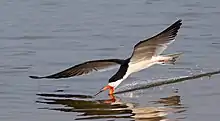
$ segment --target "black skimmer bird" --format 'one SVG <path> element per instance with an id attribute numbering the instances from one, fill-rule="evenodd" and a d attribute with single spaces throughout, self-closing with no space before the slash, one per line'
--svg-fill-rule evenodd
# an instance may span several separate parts
<path id="1" fill-rule="evenodd" d="M 89 61 L 79 64 L 60 72 L 47 76 L 30 76 L 30 78 L 37 79 L 47 78 L 52 79 L 67 78 L 69 77 L 83 75 L 88 74 L 95 71 L 99 71 L 99 70 L 118 65 L 120 65 L 120 67 L 118 71 L 109 79 L 109 83 L 100 90 L 96 95 L 97 95 L 103 91 L 109 89 L 109 94 L 111 95 L 113 94 L 116 87 L 131 74 L 147 68 L 155 64 L 168 64 L 172 63 L 173 64 L 180 55 L 180 53 L 165 55 L 161 55 L 162 53 L 167 47 L 170 44 L 174 41 L 179 29 L 182 24 L 182 20 L 177 20 L 176 22 L 171 25 L 166 29 L 158 34 L 152 37 L 143 40 L 136 44 L 134 47 L 132 55 L 129 58 L 125 59 L 111 59 L 95 60 Z"/>

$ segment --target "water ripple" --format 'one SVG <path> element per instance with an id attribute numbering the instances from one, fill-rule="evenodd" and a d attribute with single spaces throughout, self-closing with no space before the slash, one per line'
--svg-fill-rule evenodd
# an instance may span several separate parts
<path id="1" fill-rule="evenodd" d="M 44 104 L 48 104 L 48 107 L 42 107 L 38 109 L 43 109 L 59 111 L 66 112 L 76 112 L 80 114 L 74 119 L 77 120 L 82 120 L 103 119 L 104 120 L 122 119 L 147 120 L 157 121 L 168 119 L 167 115 L 170 113 L 182 113 L 186 111 L 185 107 L 181 104 L 180 96 L 177 95 L 164 98 L 160 98 L 159 100 L 155 101 L 149 101 L 151 102 L 155 105 L 156 104 L 160 104 L 158 105 L 164 104 L 165 107 L 158 106 L 152 107 L 138 107 L 136 103 L 126 102 L 119 98 L 114 96 L 110 96 L 109 99 L 99 100 L 93 98 L 91 96 L 85 95 L 53 94 L 41 93 L 43 94 L 37 94 L 39 97 L 36 103 Z M 90 100 L 85 99 L 87 98 L 91 98 Z M 62 104 L 62 107 L 58 106 Z"/>

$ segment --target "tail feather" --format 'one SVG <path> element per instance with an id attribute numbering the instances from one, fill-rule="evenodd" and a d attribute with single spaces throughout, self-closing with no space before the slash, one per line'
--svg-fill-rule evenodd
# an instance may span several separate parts
<path id="1" fill-rule="evenodd" d="M 175 65 L 175 63 L 180 56 L 181 55 L 184 53 L 177 53 L 173 54 L 170 54 L 161 56 L 165 59 L 162 61 L 161 62 L 160 64 L 171 64 Z"/>

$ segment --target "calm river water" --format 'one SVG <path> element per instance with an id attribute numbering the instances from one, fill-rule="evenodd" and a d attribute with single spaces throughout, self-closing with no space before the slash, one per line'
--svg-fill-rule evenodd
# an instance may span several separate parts
<path id="1" fill-rule="evenodd" d="M 126 58 L 130 56 L 134 45 L 145 37 L 149 37 L 161 31 L 178 19 L 182 19 L 183 23 L 176 40 L 164 53 L 184 52 L 184 53 L 175 65 L 165 66 L 157 65 L 143 71 L 134 74 L 121 85 L 118 90 L 131 88 L 139 85 L 143 85 L 160 79 L 164 79 L 211 71 L 219 69 L 220 49 L 220 0 L 141 0 L 137 1 L 131 0 L 22 0 L 0 0 L 0 7 L 0 105 L 0 121 L 51 121 L 94 120 L 117 120 L 124 121 L 137 120 L 156 121 L 163 120 L 174 121 L 178 120 L 183 121 L 218 121 L 220 118 L 219 104 L 220 100 L 220 76 L 218 75 L 207 78 L 207 77 L 173 85 L 168 85 L 145 90 L 142 90 L 116 95 L 116 97 L 109 97 L 104 93 L 95 98 L 90 97 L 106 84 L 108 80 L 116 70 L 100 73 L 95 73 L 87 76 L 56 80 L 50 79 L 34 80 L 27 77 L 30 75 L 45 75 L 60 71 L 71 66 L 85 61 L 94 59 L 117 58 Z"/>

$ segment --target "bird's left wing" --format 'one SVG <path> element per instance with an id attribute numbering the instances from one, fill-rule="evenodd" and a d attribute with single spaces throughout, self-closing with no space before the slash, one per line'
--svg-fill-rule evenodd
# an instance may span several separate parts
<path id="1" fill-rule="evenodd" d="M 47 76 L 28 76 L 31 78 L 35 79 L 48 78 L 52 78 L 56 79 L 61 78 L 66 78 L 74 76 L 85 75 L 95 71 L 97 71 L 114 66 L 123 64 L 124 62 L 124 60 L 118 59 L 106 59 L 104 60 L 98 60 L 88 61 L 74 66 L 63 71 Z"/>

